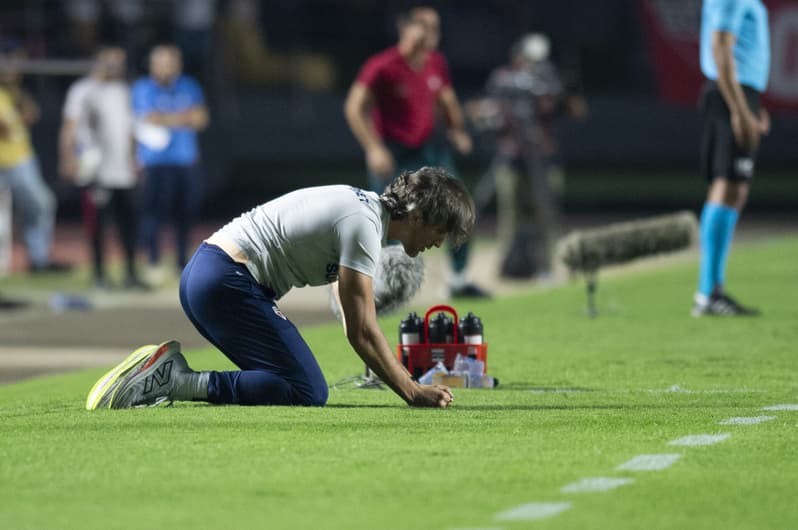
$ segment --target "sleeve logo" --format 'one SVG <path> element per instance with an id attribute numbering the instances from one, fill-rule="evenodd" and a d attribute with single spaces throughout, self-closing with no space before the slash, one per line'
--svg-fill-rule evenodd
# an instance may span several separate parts
<path id="1" fill-rule="evenodd" d="M 365 192 L 361 189 L 359 188 L 351 187 L 350 189 L 355 193 L 358 198 L 358 200 L 364 204 L 368 202 L 368 199 Z"/>
<path id="2" fill-rule="evenodd" d="M 339 265 L 336 263 L 328 263 L 326 266 L 326 272 L 325 277 L 327 282 L 330 283 L 337 281 L 338 277 L 338 273 Z"/>

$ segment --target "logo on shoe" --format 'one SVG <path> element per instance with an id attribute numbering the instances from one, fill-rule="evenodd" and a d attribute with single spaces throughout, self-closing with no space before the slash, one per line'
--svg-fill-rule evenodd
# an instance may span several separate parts
<path id="1" fill-rule="evenodd" d="M 154 389 L 156 384 L 158 389 L 168 384 L 170 380 L 171 370 L 173 360 L 167 361 L 152 374 L 145 378 L 144 392 L 145 394 L 149 393 Z"/>

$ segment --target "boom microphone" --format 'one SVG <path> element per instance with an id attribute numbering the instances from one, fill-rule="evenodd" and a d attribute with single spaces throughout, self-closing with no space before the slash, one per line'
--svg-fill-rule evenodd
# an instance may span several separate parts
<path id="1" fill-rule="evenodd" d="M 690 210 L 641 220 L 617 223 L 600 228 L 572 232 L 557 243 L 556 254 L 572 273 L 582 273 L 586 279 L 588 302 L 588 315 L 592 318 L 597 315 L 595 300 L 598 270 L 603 266 L 621 264 L 643 257 L 675 251 L 688 247 L 697 239 L 698 225 L 695 215 Z"/>
<path id="2" fill-rule="evenodd" d="M 686 211 L 640 220 L 610 224 L 604 227 L 572 232 L 558 242 L 556 254 L 572 273 L 594 273 L 603 266 L 621 264 L 643 257 L 675 251 L 688 247 L 696 241 L 698 222 L 693 212 Z"/>

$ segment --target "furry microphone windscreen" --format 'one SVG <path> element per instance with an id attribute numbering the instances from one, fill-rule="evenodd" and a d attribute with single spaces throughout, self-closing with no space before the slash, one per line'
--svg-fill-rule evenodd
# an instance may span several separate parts
<path id="1" fill-rule="evenodd" d="M 679 250 L 688 247 L 696 241 L 698 223 L 695 215 L 688 211 L 640 220 L 612 224 L 604 227 L 573 232 L 559 241 L 557 245 L 557 257 L 573 272 L 591 273 L 606 265 L 621 264 L 642 257 Z"/>
<path id="2" fill-rule="evenodd" d="M 409 301 L 418 291 L 424 279 L 424 263 L 420 256 L 412 257 L 408 256 L 401 245 L 390 245 L 382 249 L 380 259 L 373 282 L 375 303 L 378 315 L 388 313 L 400 307 Z"/>
<path id="3" fill-rule="evenodd" d="M 376 309 L 378 315 L 386 314 L 399 308 L 411 300 L 418 291 L 424 279 L 424 264 L 421 256 L 413 257 L 408 256 L 401 245 L 390 245 L 383 248 L 373 281 L 374 297 Z M 340 309 L 331 293 L 330 306 L 337 319 L 341 320 Z"/>

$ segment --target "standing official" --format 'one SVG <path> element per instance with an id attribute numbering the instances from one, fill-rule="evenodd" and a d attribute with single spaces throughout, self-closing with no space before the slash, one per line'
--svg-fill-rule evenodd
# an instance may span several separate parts
<path id="1" fill-rule="evenodd" d="M 700 46 L 701 68 L 707 79 L 701 98 L 703 127 L 701 145 L 702 172 L 709 183 L 709 190 L 700 221 L 701 255 L 698 287 L 692 312 L 693 316 L 712 315 L 758 315 L 758 310 L 740 305 L 725 290 L 725 269 L 737 221 L 745 205 L 754 173 L 755 160 L 761 136 L 769 132 L 770 122 L 769 115 L 761 105 L 760 96 L 767 86 L 770 58 L 768 18 L 767 9 L 760 0 L 705 0 L 703 5 Z"/>
<path id="2" fill-rule="evenodd" d="M 353 134 L 364 149 L 369 176 L 369 184 L 372 190 L 379 193 L 402 171 L 412 171 L 424 166 L 441 166 L 454 173 L 453 162 L 447 145 L 441 145 L 434 136 L 436 110 L 440 107 L 447 127 L 448 139 L 460 154 L 469 154 L 472 149 L 471 139 L 466 130 L 462 111 L 452 85 L 446 59 L 437 49 L 440 38 L 440 20 L 436 11 L 428 7 L 418 7 L 399 18 L 399 44 L 370 57 L 362 68 L 348 95 L 345 105 L 345 115 Z M 474 284 L 467 281 L 465 272 L 468 259 L 468 243 L 457 249 L 450 249 L 452 272 L 450 294 L 454 297 L 483 297 L 487 294 Z"/>
<path id="3" fill-rule="evenodd" d="M 182 73 L 181 51 L 173 45 L 159 45 L 152 49 L 150 56 L 150 76 L 137 81 L 132 88 L 133 109 L 137 122 L 136 136 L 138 141 L 137 155 L 139 163 L 144 169 L 144 217 L 142 227 L 143 236 L 148 245 L 150 266 L 156 270 L 160 262 L 159 227 L 168 216 L 173 216 L 176 230 L 178 269 L 184 268 L 188 258 L 188 240 L 193 219 L 201 197 L 202 182 L 199 167 L 200 157 L 197 134 L 209 125 L 209 117 L 202 90 L 194 79 Z"/>

